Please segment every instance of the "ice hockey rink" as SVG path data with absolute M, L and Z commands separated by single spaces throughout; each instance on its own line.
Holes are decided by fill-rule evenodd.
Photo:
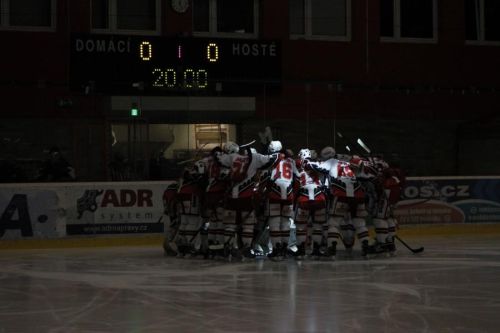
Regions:
M 358 249 L 349 260 L 340 249 L 336 261 L 287 261 L 254 260 L 243 262 L 233 262 L 165 257 L 159 245 L 90 248 L 6 250 L 0 251 L 0 333 L 19 332 L 303 332 L 500 332 L 500 234 L 496 234 L 413 236 L 404 238 L 411 247 L 426 247 L 423 253 L 415 255 L 399 244 L 396 256 L 362 259 Z

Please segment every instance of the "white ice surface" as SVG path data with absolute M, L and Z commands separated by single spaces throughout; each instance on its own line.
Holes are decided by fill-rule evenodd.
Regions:
M 293 261 L 274 262 L 267 260 L 252 261 L 240 263 L 164 257 L 161 247 L 124 247 L 114 248 L 0 251 L 0 333 L 17 332 L 303 332 L 500 332 L 500 237 L 472 237 L 412 238 L 406 240 L 414 247 L 425 246 L 425 252 L 415 256 L 400 244 L 397 256 L 363 260 L 356 251 L 353 259 L 346 259 L 342 250 L 335 262 Z

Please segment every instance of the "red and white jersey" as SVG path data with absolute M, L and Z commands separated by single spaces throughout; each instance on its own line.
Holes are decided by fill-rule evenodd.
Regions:
M 326 202 L 327 198 L 323 190 L 322 175 L 310 168 L 306 167 L 305 169 L 299 169 L 298 174 L 298 181 L 299 185 L 297 198 L 296 202 L 296 206 L 301 209 L 310 210 L 324 209 L 326 206 Z
M 355 172 L 356 176 L 359 181 L 373 181 L 379 177 L 379 173 L 376 167 L 373 162 L 369 159 L 356 156 L 354 156 L 349 159 L 349 163 L 357 168 Z
M 183 201 L 187 201 L 192 200 L 195 196 L 199 197 L 203 191 L 202 184 L 201 186 L 203 175 L 197 171 L 199 170 L 194 166 L 185 169 L 179 183 L 177 195 L 178 200 Z
M 339 197 L 364 198 L 364 192 L 359 181 L 357 180 L 356 175 L 352 169 L 350 163 L 333 158 L 324 161 L 320 162 L 309 162 L 308 165 L 315 170 L 323 173 L 328 174 L 328 182 L 332 195 Z
M 230 171 L 229 168 L 225 167 L 218 162 L 215 157 L 209 156 L 201 160 L 205 166 L 205 174 L 207 175 L 208 181 L 206 192 L 208 193 L 221 192 L 225 192 L 228 186 L 229 182 L 229 175 Z
M 294 160 L 282 153 L 278 153 L 270 155 L 275 161 L 270 169 L 269 182 L 269 200 L 282 200 L 293 201 L 293 181 L 296 176 L 297 178 L 299 173 Z
M 306 196 L 310 200 L 314 200 L 322 191 L 322 187 L 321 175 L 315 171 L 310 169 L 306 170 L 302 169 L 298 171 L 299 188 L 298 192 L 300 196 Z
M 386 196 L 389 204 L 394 205 L 398 202 L 401 196 L 402 189 L 404 185 L 405 181 L 405 177 L 401 170 L 397 168 L 388 167 L 382 171 L 383 177 L 383 185 Z
M 231 190 L 231 198 L 245 198 L 253 196 L 254 192 L 255 182 L 254 176 L 256 175 L 257 170 L 272 162 L 271 156 L 254 153 L 250 155 L 243 155 L 236 153 L 231 154 L 221 154 L 217 155 L 219 162 L 224 166 L 230 168 Z

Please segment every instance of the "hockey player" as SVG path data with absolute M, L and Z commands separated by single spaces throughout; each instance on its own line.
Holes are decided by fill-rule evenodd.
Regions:
M 298 246 L 297 257 L 303 257 L 306 253 L 306 245 L 308 225 L 309 219 L 312 219 L 313 231 L 312 237 L 313 245 L 311 256 L 317 259 L 322 255 L 320 248 L 323 241 L 323 228 L 326 223 L 326 212 L 327 202 L 326 197 L 321 180 L 321 175 L 310 167 L 309 164 L 311 157 L 311 151 L 306 148 L 299 150 L 298 156 L 299 158 L 297 164 L 299 186 L 296 201 L 294 217 L 295 215 L 296 237 Z
M 396 250 L 395 239 L 398 227 L 398 223 L 395 214 L 394 214 L 396 206 L 401 197 L 401 194 L 405 184 L 406 179 L 404 173 L 396 163 L 393 163 L 388 169 L 384 171 L 385 178 L 384 185 L 386 195 L 388 203 L 388 231 L 389 235 L 388 242 L 388 251 L 393 254 Z
M 178 211 L 180 218 L 179 234 L 177 240 L 177 245 L 179 256 L 183 256 L 189 253 L 194 254 L 201 249 L 201 241 L 194 243 L 198 237 L 201 228 L 200 209 L 203 192 L 206 185 L 204 176 L 204 164 L 198 160 L 194 165 L 186 167 L 179 183 L 178 191 L 176 196 L 178 205 Z
M 332 209 L 334 201 L 334 198 L 331 191 L 327 190 L 330 188 L 330 177 L 322 172 L 322 183 L 325 189 L 327 200 L 327 221 L 323 228 L 323 236 L 327 241 L 328 244 L 332 244 L 329 249 L 330 256 L 335 256 L 337 251 L 337 245 L 341 236 L 339 231 L 340 225 L 340 220 L 334 216 Z M 332 146 L 327 146 L 322 149 L 320 153 L 321 161 L 326 161 L 332 158 L 340 159 L 335 150 Z M 344 158 L 346 157 L 342 155 Z
M 225 209 L 223 221 L 225 229 L 224 233 L 225 243 L 233 256 L 238 257 L 244 256 L 252 258 L 256 256 L 252 247 L 252 243 L 256 221 L 253 199 L 256 183 L 255 176 L 258 169 L 270 164 L 272 157 L 256 153 L 252 153 L 248 148 L 246 154 L 239 154 L 240 147 L 234 142 L 228 142 L 223 146 L 224 154 L 217 154 L 218 161 L 224 166 L 230 168 L 230 175 L 231 183 L 225 203 Z M 239 245 L 236 233 L 237 229 L 238 219 L 240 219 L 242 249 Z
M 342 232 L 342 238 L 347 251 L 351 251 L 354 244 L 354 230 L 357 237 L 361 242 L 362 246 L 362 255 L 365 256 L 369 253 L 369 235 L 365 220 L 367 214 L 364 201 L 365 197 L 364 191 L 360 183 L 356 178 L 353 168 L 357 168 L 361 162 L 356 158 L 352 158 L 350 162 L 340 160 L 332 156 L 328 160 L 320 162 L 308 162 L 311 168 L 328 176 L 328 185 L 330 189 L 330 199 L 328 210 L 329 219 L 328 221 L 330 242 L 330 251 L 335 253 L 333 248 L 338 238 L 338 225 Z
M 167 218 L 164 224 L 164 230 L 165 238 L 163 244 L 165 255 L 172 256 L 177 255 L 177 247 L 175 242 L 178 234 L 179 228 L 179 216 L 177 210 L 177 203 L 176 199 L 178 188 L 178 182 L 173 183 L 168 185 L 166 190 L 164 192 L 163 196 L 164 214 Z
M 396 205 L 400 197 L 402 188 L 404 181 L 404 177 L 399 168 L 389 166 L 389 164 L 380 157 L 375 157 L 368 160 L 377 174 L 378 182 L 381 188 L 378 195 L 376 215 L 373 220 L 375 225 L 377 242 L 375 251 L 380 252 L 386 251 L 393 255 L 396 250 L 394 240 L 396 235 L 397 221 L 393 214 Z
M 213 256 L 219 256 L 223 255 L 224 233 L 223 217 L 225 196 L 229 185 L 229 169 L 221 165 L 215 156 L 223 151 L 218 145 L 211 151 L 209 156 L 201 160 L 204 165 L 205 172 L 208 179 L 208 183 L 205 192 L 202 210 L 202 215 L 203 223 L 208 225 L 208 244 L 209 253 Z
M 290 236 L 290 228 L 293 223 L 293 204 L 294 200 L 293 185 L 293 180 L 298 174 L 295 162 L 284 150 L 280 141 L 271 141 L 268 147 L 268 151 L 273 162 L 268 173 L 268 177 L 265 196 L 266 198 L 265 210 L 264 214 L 267 218 L 270 234 L 270 240 L 272 244 L 272 252 L 267 255 L 270 258 L 281 259 L 287 255 Z

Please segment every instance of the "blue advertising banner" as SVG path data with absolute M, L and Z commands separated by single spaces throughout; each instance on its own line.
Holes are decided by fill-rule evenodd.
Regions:
M 395 214 L 401 224 L 430 223 L 469 223 L 500 222 L 500 177 L 431 177 L 413 178 L 409 177 L 403 190 L 403 199 L 398 203 Z

